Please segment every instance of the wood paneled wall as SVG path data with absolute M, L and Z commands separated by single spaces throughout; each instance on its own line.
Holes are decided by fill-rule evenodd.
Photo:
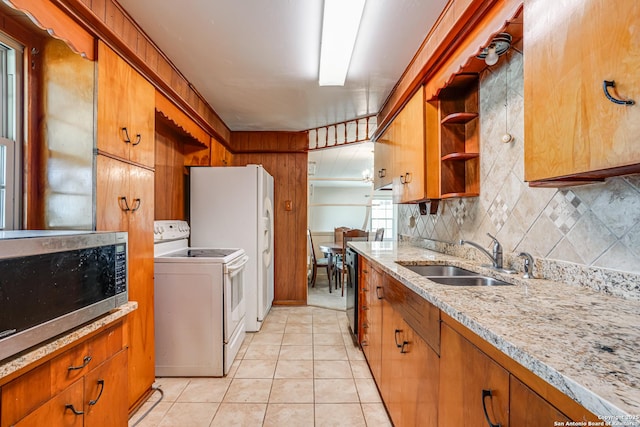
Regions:
M 157 113 L 155 132 L 155 205 L 154 220 L 173 220 L 177 219 L 186 220 L 186 184 L 188 177 L 185 172 L 182 136 L 161 119 L 160 121 Z
M 275 284 L 274 305 L 304 305 L 307 301 L 306 257 L 307 247 L 306 233 L 307 221 L 307 132 L 233 132 L 231 143 L 234 152 L 233 165 L 240 166 L 251 164 L 262 164 L 274 178 L 274 216 L 275 230 L 274 234 Z M 285 206 L 290 200 L 292 208 L 289 212 Z

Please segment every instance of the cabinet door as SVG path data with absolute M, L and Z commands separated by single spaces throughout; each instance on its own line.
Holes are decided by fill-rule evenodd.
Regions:
M 508 427 L 509 387 L 509 373 L 445 323 L 441 323 L 440 384 L 438 419 L 438 425 L 442 427 L 451 426 L 465 426 L 472 427 L 488 425 L 485 414 L 485 408 L 488 416 L 493 424 L 499 424 L 503 427 Z M 490 391 L 492 396 L 485 396 L 486 391 Z
M 101 42 L 98 42 L 98 105 L 97 148 L 123 159 L 133 161 L 150 167 L 154 167 L 154 151 L 155 91 L 152 85 L 141 76 L 118 55 Z
M 129 214 L 128 234 L 129 242 L 129 299 L 138 302 L 138 309 L 128 317 L 128 330 L 130 350 L 129 359 L 129 381 L 130 405 L 134 404 L 145 392 L 149 390 L 155 378 L 154 309 L 153 299 L 154 295 L 153 272 L 154 265 L 153 252 L 154 186 L 154 172 L 140 167 L 130 166 L 130 193 L 133 200 L 138 209 Z
M 620 98 L 629 97 L 640 103 L 640 78 L 637 71 L 640 66 L 640 33 L 636 30 L 640 14 L 640 3 L 635 0 L 623 0 L 615 2 L 615 7 L 607 0 L 585 0 L 580 2 L 551 0 L 525 1 L 524 65 L 525 103 L 525 181 L 543 180 L 640 163 L 640 151 L 637 147 L 637 136 L 640 132 L 640 107 L 614 104 L 606 98 L 603 88 L 604 80 L 614 80 Z
M 368 313 L 369 323 L 369 351 L 368 362 L 375 380 L 380 384 L 381 374 L 382 328 L 382 302 L 383 298 L 382 279 L 382 273 L 372 267 L 370 270 L 370 303 Z
M 391 185 L 394 173 L 394 152 L 393 148 L 394 134 L 394 125 L 393 121 L 376 142 L 374 146 L 374 188 L 379 189 Z
M 96 227 L 98 231 L 127 231 L 128 227 L 128 217 L 123 205 L 133 203 L 129 194 L 129 165 L 108 157 L 98 155 L 96 158 L 97 165 L 96 184 Z M 121 198 L 125 197 L 126 201 Z
M 130 145 L 129 156 L 129 160 L 150 167 L 154 167 L 155 159 L 155 89 L 146 79 L 136 72 L 132 70 L 130 84 L 126 93 L 130 106 L 130 114 L 128 118 L 128 125 L 131 130 L 130 138 L 133 139 Z
M 511 375 L 510 384 L 510 412 L 509 417 L 511 426 L 526 427 L 553 426 L 555 422 L 566 422 L 571 420 L 563 414 L 548 402 L 534 392 L 515 377 Z
M 403 384 L 403 373 L 402 368 L 405 361 L 405 354 L 401 352 L 403 341 L 408 342 L 408 329 L 404 325 L 401 316 L 394 310 L 389 302 L 382 300 L 382 310 L 383 328 L 381 336 L 381 362 L 379 386 L 382 398 L 386 406 L 394 425 L 405 425 L 402 421 L 401 411 L 403 400 L 402 388 Z
M 101 365 L 86 375 L 84 386 L 84 401 L 85 427 L 106 426 L 126 426 L 128 417 L 127 386 L 127 377 L 122 373 L 127 371 L 127 350 L 125 349 L 106 361 Z
M 401 203 L 422 200 L 426 197 L 425 188 L 425 128 L 424 123 L 425 113 L 424 93 L 421 88 L 405 106 L 398 117 L 400 136 L 398 140 L 399 160 L 395 160 L 399 167 L 398 172 L 400 184 L 398 188 L 401 193 L 393 196 Z
M 83 397 L 83 380 L 80 379 L 60 393 L 18 422 L 10 425 L 17 427 L 36 427 L 49 426 L 72 427 L 83 427 L 83 405 L 82 401 Z M 71 407 L 80 413 L 75 415 Z
M 369 300 L 371 294 L 370 289 L 370 266 L 368 262 L 364 257 L 360 256 L 358 263 L 359 269 L 358 288 L 358 323 L 358 341 L 360 344 L 366 357 L 369 357 L 368 350 L 368 338 L 369 320 L 368 313 L 370 301 Z

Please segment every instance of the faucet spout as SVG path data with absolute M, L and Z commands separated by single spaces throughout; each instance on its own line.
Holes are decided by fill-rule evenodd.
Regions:
M 490 253 L 484 248 L 478 244 L 474 242 L 470 241 L 461 240 L 459 241 L 460 245 L 468 244 L 478 249 L 490 259 L 494 268 L 501 268 L 501 264 L 499 267 L 497 261 L 491 253 Z

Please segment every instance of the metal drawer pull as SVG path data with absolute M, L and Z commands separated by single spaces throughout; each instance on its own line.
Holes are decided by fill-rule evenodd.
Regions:
M 383 296 L 380 296 L 379 292 L 378 291 L 383 288 L 381 286 L 377 286 L 376 289 L 376 297 L 379 299 L 383 299 Z
M 493 424 L 491 421 L 487 411 L 486 402 L 486 397 L 488 397 L 492 398 L 492 391 L 483 389 L 482 392 L 482 399 L 484 412 L 487 422 L 490 427 L 501 427 L 501 424 Z
M 131 212 L 135 212 L 140 208 L 141 204 L 141 200 L 140 198 L 136 198 L 135 200 L 134 198 L 134 206 L 131 210 Z
M 92 359 L 92 357 L 90 356 L 85 356 L 83 359 L 83 364 L 79 366 L 69 366 L 68 369 L 69 371 L 74 370 L 78 370 L 82 369 L 88 365 Z
M 612 81 L 604 80 L 603 83 L 603 90 L 607 99 L 608 99 L 612 102 L 619 105 L 626 105 L 630 106 L 635 104 L 635 100 L 626 100 L 614 98 L 609 92 L 609 88 L 614 88 L 615 90 L 615 81 L 611 80 Z
M 131 143 L 131 140 L 128 134 L 128 131 L 126 127 L 122 127 L 121 130 L 123 134 L 123 141 L 126 143 Z M 141 141 L 141 134 L 137 133 L 139 134 L 136 134 L 136 142 L 135 142 L 131 145 L 135 146 L 138 145 Z
M 406 349 L 409 343 L 408 341 L 403 341 L 400 352 L 401 354 L 405 354 L 409 352 Z
M 97 404 L 100 399 L 104 389 L 105 383 L 106 382 L 102 379 L 101 379 L 97 381 L 97 384 L 100 386 L 100 390 L 98 395 L 96 399 L 94 400 L 90 400 L 88 404 L 91 406 Z
M 65 407 L 65 409 L 68 409 L 72 411 L 75 415 L 82 415 L 85 413 L 82 411 L 78 411 L 74 408 L 73 404 L 66 404 Z
M 401 348 L 402 346 L 402 344 L 399 344 L 398 341 L 398 334 L 402 332 L 403 331 L 399 329 L 395 329 L 394 338 L 395 344 L 397 348 Z
M 122 196 L 118 199 L 121 210 L 122 210 L 126 212 L 131 210 L 129 206 L 127 201 L 126 196 Z M 124 206 L 123 204 L 124 202 Z
M 387 177 L 386 176 L 386 168 L 383 168 L 379 170 L 378 173 L 379 178 Z

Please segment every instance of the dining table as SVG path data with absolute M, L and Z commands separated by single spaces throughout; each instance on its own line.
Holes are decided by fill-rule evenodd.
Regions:
M 331 277 L 335 267 L 336 259 L 339 255 L 343 255 L 343 242 L 327 242 L 319 244 L 319 249 L 327 256 L 329 269 L 329 276 L 328 280 L 330 293 L 331 291 Z M 340 281 L 342 281 L 342 272 L 340 272 Z M 337 291 L 337 282 L 335 288 Z

